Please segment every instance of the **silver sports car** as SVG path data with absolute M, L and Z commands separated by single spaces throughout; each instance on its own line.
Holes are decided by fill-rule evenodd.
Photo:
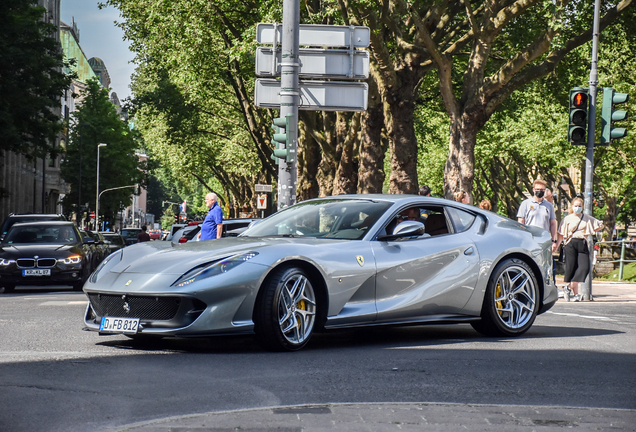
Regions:
M 305 201 L 283 210 L 252 226 L 238 237 L 181 244 L 166 242 L 144 242 L 121 249 L 105 259 L 83 286 L 89 300 L 85 316 L 86 327 L 103 335 L 124 334 L 134 338 L 175 336 L 190 337 L 224 334 L 252 333 L 268 348 L 278 350 L 302 349 L 316 329 L 395 324 L 469 323 L 483 335 L 516 336 L 528 331 L 538 314 L 546 311 L 557 301 L 557 292 L 552 280 L 551 239 L 549 233 L 474 207 L 442 199 L 405 195 L 344 195 Z

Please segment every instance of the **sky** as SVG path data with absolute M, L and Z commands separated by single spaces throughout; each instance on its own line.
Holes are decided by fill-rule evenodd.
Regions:
M 111 78 L 111 90 L 116 92 L 120 101 L 130 96 L 130 77 L 134 70 L 134 66 L 130 61 L 134 58 L 134 54 L 129 50 L 129 41 L 123 41 L 123 31 L 115 26 L 114 22 L 121 20 L 118 10 L 111 6 L 100 10 L 97 6 L 100 0 L 61 0 L 61 20 L 70 25 L 72 16 L 79 29 L 80 37 L 80 45 L 88 60 L 92 57 L 102 58 Z

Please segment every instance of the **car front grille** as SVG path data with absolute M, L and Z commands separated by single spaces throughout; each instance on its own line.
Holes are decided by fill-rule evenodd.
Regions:
M 55 266 L 57 261 L 55 258 L 42 258 L 38 259 L 30 258 L 21 258 L 16 260 L 16 263 L 19 268 L 35 268 L 36 266 L 39 268 L 51 268 Z
M 90 293 L 88 296 L 92 307 L 97 315 L 103 317 L 124 317 L 139 318 L 143 320 L 169 320 L 174 318 L 178 310 L 181 300 L 179 297 L 144 296 L 124 295 L 100 294 Z

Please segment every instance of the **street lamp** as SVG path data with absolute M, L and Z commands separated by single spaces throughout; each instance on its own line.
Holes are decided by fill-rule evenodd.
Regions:
M 100 143 L 97 147 L 97 173 L 96 196 L 95 219 L 95 230 L 99 232 L 99 187 L 100 165 L 100 148 L 108 145 L 105 143 Z

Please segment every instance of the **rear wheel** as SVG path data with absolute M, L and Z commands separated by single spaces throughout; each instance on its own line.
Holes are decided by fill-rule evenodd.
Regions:
M 255 316 L 255 329 L 258 340 L 268 349 L 293 351 L 301 349 L 307 344 L 313 332 L 316 321 L 317 304 L 315 292 L 310 280 L 303 270 L 297 267 L 279 268 L 268 280 L 262 288 L 262 292 L 256 305 Z
M 500 263 L 492 274 L 484 297 L 481 315 L 481 321 L 472 323 L 474 329 L 487 336 L 517 336 L 526 332 L 532 325 L 538 312 L 539 304 L 539 294 L 538 285 L 533 272 L 525 262 L 517 259 L 509 259 Z

